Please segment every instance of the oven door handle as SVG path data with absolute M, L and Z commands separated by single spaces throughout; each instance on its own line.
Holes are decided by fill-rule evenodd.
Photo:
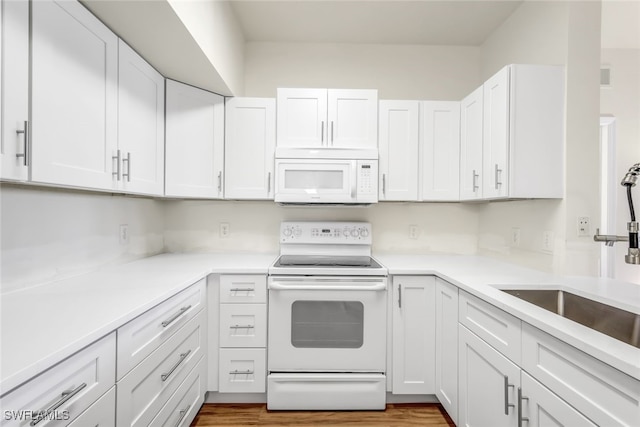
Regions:
M 297 284 L 287 285 L 280 283 L 273 282 L 268 284 L 268 290 L 298 290 L 321 291 L 331 290 L 332 291 L 336 290 L 349 291 L 383 291 L 387 289 L 386 283 L 377 283 L 365 286 L 349 285 L 309 285 Z

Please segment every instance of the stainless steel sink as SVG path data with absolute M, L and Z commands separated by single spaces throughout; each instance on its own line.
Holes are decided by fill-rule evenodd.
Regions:
M 639 348 L 640 328 L 640 315 L 633 313 L 561 290 L 515 289 L 500 289 L 503 291 L 535 305 L 626 343 Z

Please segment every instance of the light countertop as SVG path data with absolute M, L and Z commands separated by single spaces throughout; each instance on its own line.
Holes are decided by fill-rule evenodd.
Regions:
M 163 254 L 48 284 L 0 295 L 0 336 L 1 344 L 0 373 L 0 396 L 114 330 L 211 273 L 244 274 L 266 274 L 277 254 Z
M 640 380 L 640 349 L 626 344 L 503 292 L 498 289 L 520 288 L 539 289 L 549 288 L 565 290 L 577 295 L 608 304 L 630 312 L 640 314 L 640 285 L 603 278 L 558 276 L 480 256 L 434 255 L 404 255 L 379 253 L 374 255 L 388 270 L 389 275 L 435 275 L 484 300 L 534 326 L 585 352 L 635 378 Z

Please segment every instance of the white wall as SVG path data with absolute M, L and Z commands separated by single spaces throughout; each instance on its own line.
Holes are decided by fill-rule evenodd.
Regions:
M 7 292 L 19 288 L 72 276 L 111 264 L 120 263 L 162 252 L 164 227 L 162 202 L 149 199 L 70 191 L 2 184 L 0 188 L 0 274 L 1 292 Z M 118 236 L 120 224 L 128 224 L 130 237 L 129 245 L 120 245 Z
M 328 220 L 367 221 L 373 223 L 373 250 L 381 252 L 390 251 L 402 253 L 449 253 L 472 254 L 477 251 L 477 206 L 464 204 L 382 203 L 368 207 L 321 208 L 307 207 L 282 207 L 272 202 L 192 201 L 167 201 L 165 213 L 165 246 L 169 252 L 186 252 L 191 251 L 212 252 L 235 251 L 277 253 L 279 249 L 279 227 L 282 220 Z M 222 221 L 230 224 L 230 235 L 226 238 L 219 238 L 219 225 Z M 417 225 L 421 232 L 418 239 L 409 239 L 409 225 Z
M 404 45 L 279 43 L 263 43 L 249 42 L 246 46 L 245 69 L 245 96 L 275 97 L 277 87 L 359 88 L 378 89 L 380 99 L 460 100 L 480 84 L 479 56 L 480 50 L 475 47 L 456 47 Z
M 614 116 L 616 120 L 616 199 L 616 228 L 613 232 L 619 235 L 627 235 L 626 225 L 630 218 L 625 188 L 617 184 L 632 165 L 640 162 L 640 49 L 602 49 L 601 62 L 611 67 L 612 82 L 611 87 L 602 88 L 600 92 L 600 113 Z M 632 281 L 640 285 L 640 266 L 626 264 L 623 257 L 627 252 L 628 245 L 622 243 L 614 244 L 615 252 L 615 277 L 622 280 Z M 640 216 L 640 185 L 632 189 L 636 216 Z

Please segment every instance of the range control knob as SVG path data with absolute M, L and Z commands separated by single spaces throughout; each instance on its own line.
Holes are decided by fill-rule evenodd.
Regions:
M 352 229 L 350 233 L 352 237 L 357 238 L 359 236 L 359 232 L 358 229 L 354 228 L 355 229 Z
M 360 236 L 363 236 L 361 237 L 365 238 L 369 236 L 369 230 L 366 228 L 362 228 L 360 231 Z
M 285 228 L 283 231 L 283 235 L 286 237 L 290 237 L 292 234 L 292 230 L 289 228 Z
M 345 227 L 343 231 L 343 233 L 342 233 L 345 238 L 348 238 L 350 234 L 349 229 Z

